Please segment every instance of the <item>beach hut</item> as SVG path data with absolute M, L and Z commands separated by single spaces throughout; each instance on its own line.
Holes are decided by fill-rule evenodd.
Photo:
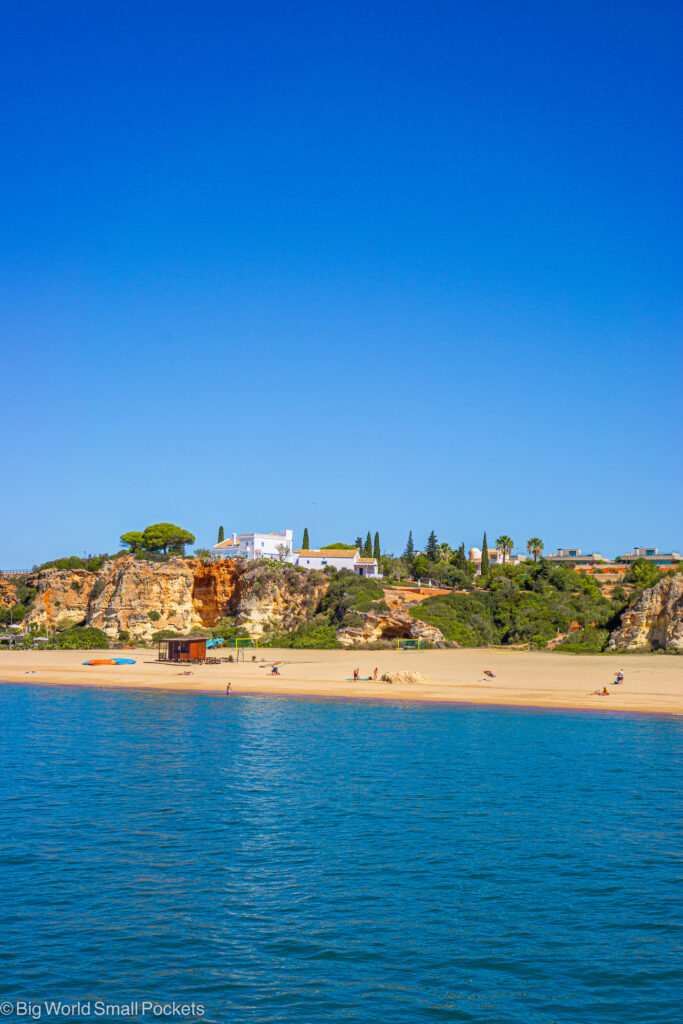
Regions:
M 178 638 L 166 639 L 159 641 L 159 647 L 158 660 L 174 662 L 197 662 L 206 660 L 206 651 L 207 639 L 202 637 L 192 637 L 188 638 Z

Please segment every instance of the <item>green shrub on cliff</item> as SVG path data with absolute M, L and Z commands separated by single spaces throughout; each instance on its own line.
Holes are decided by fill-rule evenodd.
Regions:
M 632 563 L 627 571 L 624 575 L 624 582 L 633 584 L 638 587 L 645 589 L 653 586 L 661 579 L 663 574 L 659 568 L 649 560 L 642 558 L 638 558 Z
M 58 635 L 57 646 L 61 649 L 109 649 L 109 639 L 103 631 L 94 627 L 80 626 L 68 629 Z
M 335 649 L 341 646 L 337 641 L 335 628 L 329 623 L 324 615 L 318 615 L 301 626 L 297 630 L 275 634 L 260 645 L 266 647 L 277 647 L 299 649 Z
M 51 568 L 66 570 L 84 569 L 91 572 L 96 572 L 100 570 L 105 561 L 111 557 L 106 553 L 96 555 L 90 554 L 83 557 L 75 556 L 63 557 L 34 566 L 34 572 L 40 571 Z
M 604 650 L 609 639 L 609 630 L 588 627 L 567 635 L 555 649 L 559 651 L 573 653 L 598 653 Z
M 11 607 L 0 607 L 0 625 L 15 624 L 22 622 L 26 614 L 26 607 L 22 604 L 18 603 Z
M 334 625 L 340 625 L 347 611 L 363 612 L 373 610 L 387 610 L 383 589 L 377 581 L 365 578 L 349 570 L 341 570 L 332 579 L 320 605 L 320 610 L 327 615 L 329 621 Z

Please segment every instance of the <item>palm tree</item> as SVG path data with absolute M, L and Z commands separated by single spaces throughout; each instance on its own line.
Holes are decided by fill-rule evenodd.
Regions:
M 507 535 L 502 535 L 496 539 L 496 548 L 502 551 L 503 559 L 503 565 L 505 564 L 506 558 L 512 551 L 514 544 L 513 540 Z
M 439 557 L 440 561 L 448 561 L 449 557 L 452 552 L 451 546 L 446 542 L 442 542 L 439 546 Z
M 543 553 L 544 547 L 543 541 L 537 537 L 532 537 L 527 542 L 527 553 L 533 555 L 534 562 L 536 562 L 539 555 Z

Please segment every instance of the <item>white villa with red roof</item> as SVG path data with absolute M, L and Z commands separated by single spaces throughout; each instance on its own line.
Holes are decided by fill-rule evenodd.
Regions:
M 242 558 L 253 560 L 262 558 L 283 561 L 292 562 L 293 536 L 293 530 L 283 530 L 278 533 L 247 533 L 238 535 L 233 532 L 232 537 L 216 544 L 212 549 L 212 554 L 219 557 Z
M 233 532 L 232 537 L 216 544 L 212 549 L 212 555 L 223 558 L 244 558 L 248 560 L 267 559 L 285 562 L 305 568 L 323 570 L 329 565 L 338 570 L 347 569 L 365 577 L 381 578 L 376 558 L 363 558 L 357 548 L 329 548 L 317 550 L 301 549 L 293 550 L 293 530 L 283 530 L 278 533 L 247 533 L 238 535 Z
M 377 578 L 381 576 L 376 558 L 362 557 L 357 548 L 345 548 L 339 549 L 327 548 L 318 550 L 300 549 L 294 551 L 294 564 L 306 568 L 320 570 L 331 564 L 336 570 L 347 569 L 365 577 Z

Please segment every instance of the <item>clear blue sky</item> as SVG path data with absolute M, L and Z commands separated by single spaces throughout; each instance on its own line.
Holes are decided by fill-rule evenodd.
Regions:
M 209 547 L 221 522 L 230 531 L 309 527 L 314 546 L 380 529 L 384 548 L 400 552 L 411 527 L 420 546 L 431 528 L 454 544 L 509 533 L 519 546 L 536 533 L 549 549 L 570 544 L 612 555 L 638 544 L 683 548 L 681 442 L 682 28 L 679 2 L 327 2 L 10 2 L 0 19 L 3 160 L 0 166 L 0 374 L 2 425 L 0 567 L 14 569 L 64 554 L 117 550 L 119 533 L 157 521 L 178 522 Z

